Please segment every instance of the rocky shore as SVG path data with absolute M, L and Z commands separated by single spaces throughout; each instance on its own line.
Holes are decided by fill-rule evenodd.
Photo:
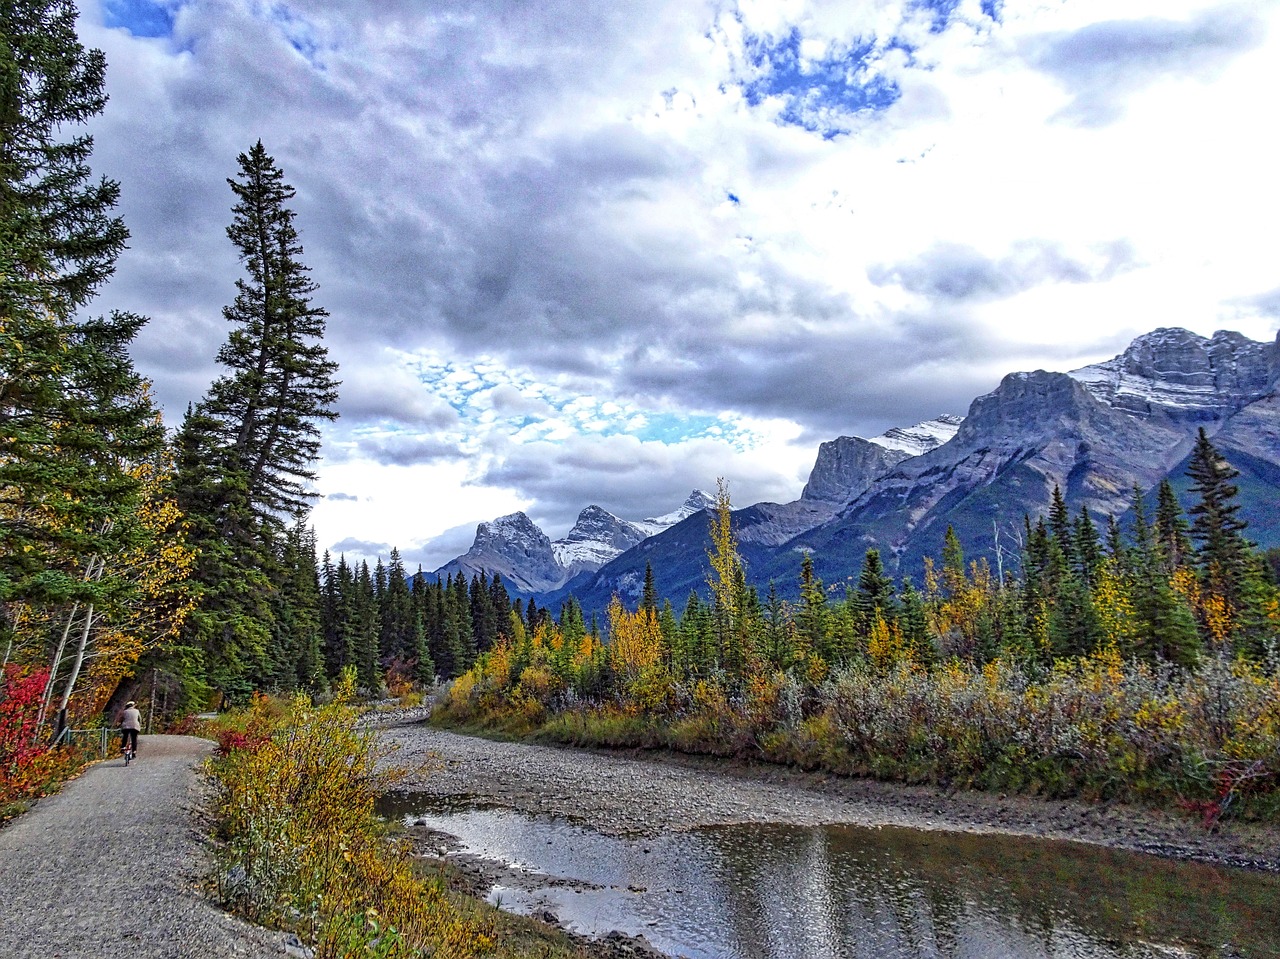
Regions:
M 767 764 L 755 764 L 661 752 L 609 752 L 551 747 L 479 738 L 431 728 L 410 715 L 387 714 L 376 721 L 382 741 L 396 746 L 394 764 L 414 770 L 401 788 L 442 798 L 453 797 L 534 814 L 559 816 L 609 836 L 639 836 L 721 825 L 755 823 L 894 825 L 921 829 L 1000 834 L 1074 841 L 1188 860 L 1280 872 L 1280 828 L 1228 823 L 1211 832 L 1186 813 L 1154 811 L 1117 804 L 1091 804 L 893 784 L 813 773 Z

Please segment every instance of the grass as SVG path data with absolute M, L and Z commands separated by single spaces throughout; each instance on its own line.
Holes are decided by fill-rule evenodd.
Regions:
M 400 777 L 371 732 L 354 730 L 355 709 L 342 697 L 318 709 L 301 697 L 288 702 L 259 697 L 248 710 L 228 715 L 200 731 L 220 743 L 209 768 L 218 791 L 214 810 L 221 847 L 216 885 L 222 904 L 253 922 L 292 931 L 315 949 L 316 959 L 450 957 L 585 959 L 593 954 L 569 935 L 537 921 L 507 914 L 462 890 L 460 877 L 447 866 L 413 856 L 409 838 L 374 814 L 374 801 Z

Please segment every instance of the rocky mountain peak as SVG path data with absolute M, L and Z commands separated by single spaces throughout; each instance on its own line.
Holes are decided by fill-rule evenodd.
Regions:
M 872 437 L 869 441 L 890 450 L 901 452 L 908 456 L 918 456 L 949 441 L 956 433 L 964 418 L 953 414 L 942 414 L 933 419 L 922 422 L 910 427 L 895 427 L 876 437 Z
M 574 525 L 564 539 L 556 542 L 556 546 L 586 543 L 599 543 L 614 547 L 620 551 L 629 548 L 643 539 L 645 535 L 636 524 L 629 522 L 596 505 L 591 505 L 581 511 Z
M 1161 414 L 1183 420 L 1216 418 L 1235 412 L 1269 392 L 1275 377 L 1274 347 L 1228 331 L 1219 331 L 1209 339 L 1180 328 L 1162 328 L 1134 339 L 1123 353 L 1107 361 L 1072 371 L 1069 375 L 1086 386 L 1100 402 L 1139 415 Z
M 492 521 L 479 523 L 471 552 L 481 552 L 496 548 L 505 549 L 517 549 L 527 553 L 539 552 L 550 549 L 551 541 L 541 529 L 523 512 L 519 511 L 498 518 Z
M 903 450 L 884 446 L 873 441 L 857 437 L 842 436 L 820 445 L 816 461 L 801 495 L 802 500 L 823 502 L 840 505 L 844 504 L 868 488 L 875 479 L 893 466 L 912 455 Z
M 649 536 L 653 534 L 678 523 L 690 516 L 715 505 L 715 497 L 702 489 L 694 489 L 678 509 L 672 512 L 660 516 L 647 518 L 636 525 L 647 531 Z

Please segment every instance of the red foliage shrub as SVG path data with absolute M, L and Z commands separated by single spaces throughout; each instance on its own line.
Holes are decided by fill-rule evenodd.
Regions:
M 231 730 L 224 730 L 219 735 L 215 752 L 217 756 L 224 757 L 235 751 L 257 752 L 267 741 L 269 737 L 257 735 L 250 732 Z
M 36 725 L 41 698 L 48 675 L 48 670 L 24 671 L 15 664 L 9 664 L 0 675 L 0 803 L 30 794 L 39 785 L 40 771 L 44 765 L 39 760 L 49 752 L 49 746 L 35 741 Z

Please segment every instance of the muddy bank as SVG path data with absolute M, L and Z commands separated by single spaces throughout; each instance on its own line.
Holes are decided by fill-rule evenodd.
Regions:
M 906 786 L 811 773 L 765 764 L 757 765 L 669 753 L 602 752 L 487 740 L 440 730 L 418 723 L 398 723 L 390 715 L 380 725 L 380 738 L 397 746 L 394 763 L 415 770 L 401 788 L 438 797 L 457 797 L 528 813 L 562 817 L 609 836 L 645 836 L 710 826 L 755 823 L 890 825 L 913 828 L 1062 839 L 1189 860 L 1280 872 L 1280 829 L 1230 823 L 1210 833 L 1188 814 L 1155 812 L 1117 804 L 1090 804 Z

